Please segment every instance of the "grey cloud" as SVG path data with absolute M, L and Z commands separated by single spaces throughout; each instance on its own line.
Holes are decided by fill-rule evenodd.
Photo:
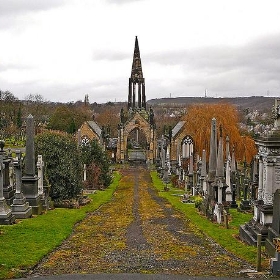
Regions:
M 116 61 L 129 59 L 131 55 L 128 53 L 118 51 L 116 52 L 109 50 L 100 50 L 98 51 L 94 51 L 93 56 L 92 54 L 92 59 L 95 60 L 99 60 Z
M 127 3 L 137 2 L 144 1 L 142 0 L 105 0 L 109 3 L 114 4 L 121 4 L 119 5 Z
M 66 2 L 65 0 L 0 0 L 0 15 L 3 16 L 11 16 L 23 13 L 35 11 L 46 10 L 59 6 L 60 6 Z
M 16 64 L 10 63 L 5 63 L 7 64 L 0 63 L 0 73 L 3 72 L 4 72 L 8 70 L 29 70 L 34 68 L 29 65 L 19 64 L 21 63 Z
M 180 88 L 186 93 L 195 89 L 197 90 L 199 87 L 194 85 L 200 85 L 200 90 L 203 95 L 203 88 L 209 88 L 216 94 L 227 95 L 251 95 L 249 94 L 263 95 L 269 90 L 279 95 L 280 87 L 279 77 L 280 69 L 280 34 L 276 34 L 262 38 L 245 45 L 232 47 L 226 46 L 206 47 L 197 49 L 181 50 L 173 51 L 162 53 L 151 53 L 146 56 L 147 61 L 160 64 L 164 67 L 164 65 L 179 65 L 184 72 L 185 78 L 178 82 L 175 91 L 179 92 Z

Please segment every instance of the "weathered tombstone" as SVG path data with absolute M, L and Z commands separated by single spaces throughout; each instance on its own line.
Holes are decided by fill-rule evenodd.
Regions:
M 37 173 L 38 179 L 38 193 L 40 197 L 41 203 L 43 207 L 43 210 L 48 210 L 49 208 L 49 186 L 44 186 L 44 162 L 42 156 L 43 155 L 38 155 L 37 164 L 36 163 L 38 175 Z
M 164 190 L 166 190 L 166 191 L 170 189 L 168 188 L 167 185 L 169 182 L 169 175 L 168 170 L 168 166 L 166 163 L 163 176 L 163 182 L 165 183 Z
M 230 159 L 228 158 L 226 162 L 226 187 L 227 185 L 226 192 L 226 199 L 227 203 L 231 203 L 232 201 L 232 195 L 231 180 L 230 163 Z
M 4 174 L 5 166 L 3 162 L 3 156 L 4 155 L 0 154 L 0 224 L 5 225 L 9 225 L 15 222 L 15 217 L 12 213 L 11 208 L 8 206 L 4 197 L 3 188 L 4 178 Z
M 13 162 L 14 167 L 15 171 L 16 181 L 16 190 L 15 197 L 11 206 L 11 209 L 14 216 L 19 219 L 23 219 L 31 217 L 32 213 L 32 209 L 28 202 L 26 200 L 21 190 L 21 186 L 22 182 L 21 183 L 22 175 L 22 160 L 21 153 L 18 149 L 18 151 L 16 151 L 16 158 Z
M 275 254 L 275 247 L 273 243 L 273 239 L 277 237 L 279 237 L 280 233 L 280 189 L 279 189 L 274 193 L 273 208 L 273 217 L 271 226 L 268 229 L 268 234 L 265 244 L 266 249 L 271 257 L 272 256 Z
M 38 194 L 42 196 L 44 195 L 44 191 L 43 178 L 43 171 L 44 163 L 42 157 L 42 155 L 38 155 L 37 165 L 35 166 L 37 166 L 38 176 Z
M 238 208 L 238 206 L 236 202 L 236 184 L 237 178 L 236 173 L 236 166 L 235 153 L 234 148 L 233 148 L 231 160 L 231 175 L 232 193 L 232 201 L 230 207 L 233 208 Z
M 3 163 L 5 167 L 3 173 L 3 194 L 5 198 L 6 202 L 9 206 L 11 205 L 14 198 L 14 195 L 15 191 L 13 187 L 14 186 L 10 184 L 9 168 L 11 160 L 8 158 L 6 153 L 4 150 L 5 141 L 1 141 L 0 144 L 0 154 L 2 154 L 3 158 Z
M 32 208 L 32 214 L 39 215 L 42 211 L 42 206 L 39 195 L 38 190 L 38 178 L 35 173 L 35 161 L 34 138 L 34 120 L 32 115 L 28 115 L 26 123 L 26 149 L 25 164 L 24 175 L 22 178 L 22 191 L 27 200 Z
M 280 99 L 276 99 L 274 109 L 274 127 L 272 131 L 255 140 L 258 147 L 259 171 L 258 199 L 255 203 L 254 208 L 254 216 L 250 222 L 240 226 L 239 234 L 241 239 L 251 244 L 256 245 L 256 235 L 261 234 L 263 244 L 268 236 L 268 228 L 271 227 L 273 219 L 273 196 L 276 190 L 280 189 L 280 114 L 279 110 L 280 106 Z M 267 252 L 272 252 L 269 248 Z
M 248 184 L 249 179 L 247 177 L 244 178 L 243 189 L 243 199 L 241 200 L 240 207 L 241 210 L 246 211 L 251 210 L 250 200 L 249 202 L 248 197 L 249 182 Z M 246 173 L 245 175 L 246 176 Z

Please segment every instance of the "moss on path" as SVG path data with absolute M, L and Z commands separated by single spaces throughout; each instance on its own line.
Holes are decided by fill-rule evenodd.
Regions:
M 238 276 L 240 270 L 252 267 L 222 249 L 219 245 L 208 239 L 187 223 L 182 214 L 173 209 L 167 201 L 157 195 L 156 191 L 152 186 L 150 175 L 147 169 L 136 167 L 121 170 L 123 176 L 115 193 L 112 200 L 90 215 L 75 228 L 73 235 L 64 242 L 56 251 L 52 253 L 34 269 L 33 275 L 47 275 L 77 273 L 152 273 L 181 274 L 201 276 L 205 275 L 220 276 Z

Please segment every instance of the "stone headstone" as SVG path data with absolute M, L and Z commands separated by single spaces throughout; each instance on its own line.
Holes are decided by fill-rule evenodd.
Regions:
M 42 157 L 42 155 L 38 155 L 37 164 L 38 180 L 38 193 L 39 195 L 43 195 L 44 193 L 44 187 L 43 183 L 44 179 L 43 176 L 43 171 L 44 163 Z
M 4 197 L 3 187 L 4 179 L 4 172 L 5 166 L 3 162 L 3 156 L 4 155 L 0 154 L 0 224 L 5 225 L 9 225 L 15 222 L 15 217 L 12 213 L 11 208 L 8 206 Z
M 22 191 L 27 201 L 32 208 L 32 213 L 37 215 L 42 213 L 42 205 L 38 191 L 38 178 L 35 172 L 35 160 L 34 139 L 35 135 L 34 124 L 34 120 L 32 115 L 27 116 L 26 129 L 26 147 L 25 164 L 24 175 L 22 178 Z
M 23 219 L 31 217 L 32 213 L 32 209 L 31 207 L 24 196 L 21 190 L 22 178 L 22 160 L 21 153 L 20 151 L 16 151 L 16 157 L 13 163 L 15 171 L 16 183 L 16 190 L 15 197 L 11 206 L 12 212 L 15 217 L 19 219 Z
M 213 118 L 211 124 L 211 128 L 210 145 L 209 164 L 209 181 L 214 181 L 215 176 L 216 172 L 217 160 L 217 135 L 216 120 L 217 119 Z

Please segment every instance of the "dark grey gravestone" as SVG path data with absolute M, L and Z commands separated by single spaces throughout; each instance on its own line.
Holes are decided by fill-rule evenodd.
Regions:
M 34 139 L 35 135 L 34 124 L 34 120 L 32 115 L 27 116 L 26 129 L 26 149 L 25 164 L 24 175 L 22 178 L 22 191 L 27 201 L 32 208 L 32 214 L 39 215 L 42 211 L 42 206 L 39 195 L 38 190 L 38 178 L 35 174 L 35 160 Z
M 21 186 L 22 182 L 21 183 L 22 177 L 22 166 L 21 161 L 22 163 L 21 153 L 20 151 L 16 151 L 16 158 L 13 163 L 14 164 L 16 181 L 16 187 L 15 200 L 14 198 L 13 203 L 11 206 L 12 212 L 15 217 L 19 219 L 23 219 L 31 217 L 32 213 L 32 209 L 31 207 L 24 196 L 21 190 Z
M 266 250 L 268 251 L 269 255 L 273 256 L 275 253 L 275 246 L 273 242 L 273 239 L 277 237 L 279 237 L 280 231 L 280 191 L 279 189 L 274 193 L 273 204 L 273 214 L 272 223 L 270 227 L 268 229 L 268 235 L 266 240 L 265 243 Z
M 0 224 L 3 225 L 8 225 L 14 223 L 15 219 L 14 215 L 12 215 L 12 212 L 10 208 L 7 204 L 3 194 L 4 173 L 5 166 L 3 162 L 3 156 L 4 155 L 0 154 Z

